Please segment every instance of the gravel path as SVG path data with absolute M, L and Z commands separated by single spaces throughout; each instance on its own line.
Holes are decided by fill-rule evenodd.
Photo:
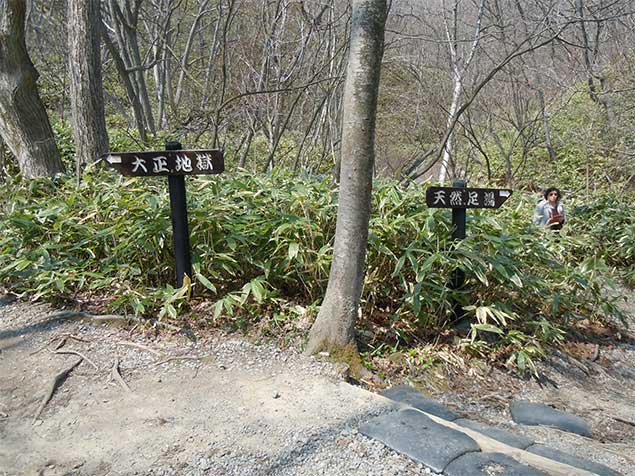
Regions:
M 240 338 L 218 336 L 193 342 L 182 336 L 161 335 L 140 327 L 130 329 L 74 319 L 47 306 L 28 303 L 3 304 L 0 299 L 0 476 L 29 475 L 200 475 L 347 476 L 422 475 L 435 473 L 357 432 L 360 424 L 393 409 L 392 404 L 382 397 L 346 383 L 339 366 L 304 356 L 293 349 L 281 350 L 271 345 L 254 345 Z M 626 343 L 613 349 L 603 349 L 599 361 L 609 373 L 594 366 L 587 372 L 575 373 L 575 366 L 554 358 L 540 366 L 552 384 L 512 380 L 504 374 L 494 395 L 478 391 L 460 395 L 449 392 L 436 396 L 462 416 L 524 434 L 542 443 L 607 465 L 627 476 L 635 476 L 635 400 L 635 347 Z M 512 424 L 507 403 L 514 396 L 550 404 L 588 419 L 599 439 L 590 439 L 547 428 Z M 54 376 L 79 359 L 76 354 L 54 354 L 58 350 L 78 352 L 87 357 L 60 386 L 37 419 L 33 418 Z M 130 391 L 112 378 L 115 362 Z M 494 372 L 481 382 L 486 383 L 498 373 Z
M 359 423 L 388 410 L 390 405 L 381 397 L 343 382 L 335 366 L 303 356 L 293 350 L 284 351 L 268 346 L 258 346 L 236 339 L 199 341 L 196 345 L 185 339 L 153 339 L 118 328 L 65 319 L 55 320 L 56 313 L 46 306 L 21 303 L 0 307 L 0 369 L 0 475 L 293 475 L 420 475 L 432 472 L 356 432 Z M 63 336 L 68 336 L 62 350 L 78 351 L 97 365 L 97 370 L 85 361 L 64 382 L 34 424 L 32 419 L 53 376 L 79 358 L 75 355 L 51 353 Z M 120 373 L 132 390 L 128 392 L 110 377 L 115 359 L 120 361 Z M 159 363 L 174 356 L 201 357 Z

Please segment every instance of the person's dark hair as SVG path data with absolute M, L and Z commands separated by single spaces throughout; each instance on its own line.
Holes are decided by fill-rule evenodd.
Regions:
M 560 190 L 554 187 L 550 187 L 546 189 L 543 194 L 545 200 L 548 200 L 548 197 L 550 193 L 555 192 L 557 193 L 557 200 L 559 201 L 562 197 Z

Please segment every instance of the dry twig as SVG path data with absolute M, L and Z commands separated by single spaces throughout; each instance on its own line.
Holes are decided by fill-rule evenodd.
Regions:
M 622 418 L 618 416 L 612 414 L 608 414 L 609 418 L 625 424 L 631 426 L 635 427 L 635 421 L 630 420 Z
M 119 359 L 117 356 L 111 370 L 111 375 L 114 380 L 128 392 L 132 392 L 131 388 L 128 385 L 123 379 L 119 371 Z
M 119 345 L 123 345 L 140 349 L 151 353 L 159 357 L 162 357 L 163 355 L 161 352 L 151 349 L 150 348 L 140 344 L 132 342 L 126 341 L 121 341 L 117 343 Z
M 155 363 L 154 366 L 158 366 L 172 361 L 187 360 L 200 360 L 211 357 L 211 356 L 207 355 L 199 356 L 189 356 L 185 355 L 187 356 L 173 356 L 163 360 Z
M 76 368 L 84 359 L 81 358 L 71 366 L 60 372 L 54 377 L 47 393 L 43 399 L 31 423 L 35 423 L 38 418 L 48 402 L 49 402 L 58 386 L 62 383 L 72 370 Z

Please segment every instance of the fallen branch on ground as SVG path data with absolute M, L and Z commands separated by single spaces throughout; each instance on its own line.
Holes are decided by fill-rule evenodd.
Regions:
M 58 373 L 53 379 L 47 393 L 43 399 L 31 423 L 35 423 L 48 402 L 49 402 L 58 386 L 62 383 L 72 370 L 76 368 L 84 359 L 81 358 L 71 366 L 64 370 Z
M 132 392 L 131 388 L 128 385 L 124 380 L 121 375 L 119 369 L 119 359 L 117 356 L 111 370 L 111 375 L 114 380 L 128 392 Z
M 121 341 L 116 344 L 121 345 L 123 345 L 140 349 L 151 353 L 159 357 L 163 357 L 163 353 L 160 352 L 149 348 L 143 345 L 137 343 L 126 341 Z
M 158 362 L 154 364 L 154 366 L 158 366 L 172 361 L 185 360 L 200 360 L 211 357 L 212 356 L 206 355 L 202 355 L 204 356 L 173 356 Z

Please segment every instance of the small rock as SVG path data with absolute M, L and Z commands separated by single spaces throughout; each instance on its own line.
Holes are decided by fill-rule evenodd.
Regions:
M 277 391 L 275 391 L 272 396 L 273 399 L 277 399 L 280 398 L 280 393 Z

